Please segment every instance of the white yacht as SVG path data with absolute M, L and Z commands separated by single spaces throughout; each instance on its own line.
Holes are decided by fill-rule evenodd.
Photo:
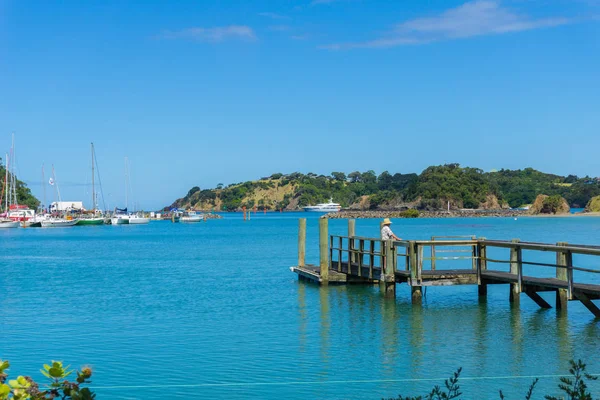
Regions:
M 0 218 L 0 228 L 18 228 L 20 223 L 18 222 L 20 221 L 14 221 L 8 218 Z
M 328 203 L 324 203 L 318 204 L 315 206 L 310 206 L 304 207 L 304 211 L 309 212 L 337 212 L 341 210 L 341 205 L 337 203 L 334 203 L 331 198 Z
M 71 219 L 59 218 L 47 218 L 49 219 L 42 220 L 41 223 L 41 227 L 71 227 L 76 225 L 79 221 L 79 219 L 75 218 Z
M 150 222 L 150 218 L 142 216 L 144 215 L 142 214 L 132 214 L 128 216 L 127 216 L 129 225 L 130 224 L 147 224 Z
M 201 222 L 204 220 L 204 214 L 200 213 L 198 213 L 195 211 L 189 211 L 184 215 L 180 217 L 180 222 L 184 223 Z
M 113 215 L 110 219 L 111 221 L 111 225 L 116 225 L 129 224 L 129 217 L 128 215 L 120 214 L 115 214 L 117 215 Z

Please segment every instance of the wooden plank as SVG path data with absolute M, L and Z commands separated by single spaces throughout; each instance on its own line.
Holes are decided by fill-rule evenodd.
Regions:
M 351 238 L 355 236 L 355 232 L 356 220 L 354 219 L 348 219 L 348 237 Z M 354 242 L 353 240 L 349 241 L 349 250 L 353 250 Z M 354 259 L 355 255 L 353 253 L 349 253 L 352 254 L 350 262 L 356 262 L 355 257 Z
M 328 285 L 329 275 L 329 267 L 328 234 L 328 219 L 324 218 L 319 218 L 319 235 L 320 265 L 320 274 L 323 285 Z
M 568 299 L 567 290 L 560 288 L 556 290 L 556 309 L 567 309 Z M 556 251 L 556 264 L 560 266 L 566 266 L 566 257 L 565 253 L 561 251 Z M 566 282 L 567 280 L 567 270 L 564 268 L 556 268 L 556 279 Z M 566 242 L 558 242 L 556 246 L 564 247 L 569 244 Z
M 567 296 L 569 300 L 573 300 L 573 267 L 572 254 L 571 250 L 567 250 L 566 254 L 565 255 L 567 271 Z
M 516 243 L 518 243 L 520 239 L 513 239 L 512 243 L 515 243 L 515 246 L 510 248 L 510 273 L 517 276 L 517 283 L 510 283 L 509 302 L 517 304 L 519 303 L 519 296 L 520 290 L 522 286 L 522 280 L 519 279 L 519 265 L 520 263 L 518 257 L 517 247 Z
M 564 247 L 555 245 L 548 244 L 532 243 L 523 242 L 518 244 L 518 245 L 514 242 L 503 241 L 493 240 L 486 240 L 482 242 L 491 247 L 495 247 L 514 248 L 518 246 L 525 250 L 552 251 L 550 252 L 565 251 Z M 600 255 L 600 248 L 582 247 L 571 245 L 570 246 L 566 246 L 568 250 L 572 251 L 572 253 L 577 254 L 596 255 L 596 256 Z
M 431 269 L 434 270 L 436 269 L 436 254 L 435 245 L 431 244 Z M 432 237 L 431 241 L 433 242 L 436 240 Z
M 369 264 L 369 278 L 372 279 L 373 279 L 373 272 L 375 257 L 374 255 L 375 251 L 375 242 L 373 241 L 369 241 L 370 245 Z
M 428 270 L 422 271 L 421 279 L 430 279 L 438 277 L 451 276 L 457 276 L 461 275 L 468 276 L 477 276 L 476 271 L 469 269 L 439 269 L 434 271 Z
M 385 261 L 385 266 L 384 283 L 383 288 L 385 297 L 395 297 L 395 282 L 393 264 L 394 263 L 393 258 L 394 258 L 393 247 L 392 241 L 386 241 L 385 246 L 385 255 L 386 253 Z
M 306 218 L 299 218 L 298 245 L 298 266 L 305 266 L 306 242 Z
M 364 257 L 365 241 L 362 239 L 359 240 L 358 260 L 358 277 L 362 276 L 362 270 Z
M 550 304 L 545 301 L 538 293 L 530 289 L 527 289 L 523 292 L 529 297 L 537 304 L 542 308 L 552 308 Z
M 479 241 L 477 247 L 477 257 L 478 257 L 477 261 L 478 287 L 478 296 L 483 297 L 487 296 L 487 284 L 483 283 L 481 277 L 482 271 L 487 270 L 487 249 L 485 244 Z M 485 240 L 485 237 L 480 239 Z
M 581 301 L 588 310 L 597 318 L 600 318 L 600 308 L 599 308 L 583 293 L 576 291 L 573 293 L 576 298 Z
M 421 287 L 417 285 L 421 282 L 418 281 L 418 273 L 417 269 L 418 267 L 417 250 L 416 246 L 415 241 L 409 241 L 408 253 L 410 260 L 410 274 L 411 296 L 412 304 L 420 305 L 422 302 L 422 296 Z
M 343 239 L 342 238 L 338 238 L 339 242 L 338 259 L 338 272 L 341 272 L 342 258 Z

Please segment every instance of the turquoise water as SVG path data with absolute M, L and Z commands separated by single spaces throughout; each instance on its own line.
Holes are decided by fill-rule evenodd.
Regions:
M 531 379 L 505 377 L 565 374 L 570 357 L 585 359 L 591 373 L 600 373 L 600 323 L 578 302 L 570 302 L 567 315 L 540 309 L 524 295 L 519 309 L 508 304 L 508 285 L 489 286 L 488 302 L 478 302 L 476 286 L 429 288 L 422 308 L 412 308 L 408 288 L 399 285 L 396 300 L 383 300 L 377 287 L 347 286 L 320 287 L 300 282 L 288 268 L 297 261 L 297 217 L 309 217 L 307 261 L 318 260 L 318 222 L 315 214 L 255 214 L 250 222 L 243 222 L 240 214 L 226 214 L 224 219 L 198 224 L 155 222 L 145 226 L 117 226 L 0 230 L 0 358 L 11 360 L 13 374 L 30 374 L 39 379 L 41 363 L 57 358 L 75 366 L 90 365 L 94 368 L 93 386 L 101 399 L 224 398 L 371 399 L 421 393 L 462 366 L 464 378 L 482 378 L 462 382 L 468 398 L 496 398 L 499 387 L 512 398 L 522 398 Z M 474 235 L 497 239 L 600 244 L 600 218 L 502 218 L 394 220 L 393 231 L 405 239 L 426 239 L 433 235 Z M 378 236 L 378 220 L 357 220 L 357 235 Z M 345 234 L 346 220 L 331 220 L 330 233 Z M 557 378 L 540 380 L 540 394 L 556 386 Z M 599 268 L 595 260 L 581 259 L 574 263 Z M 552 294 L 543 295 L 554 305 Z M 596 394 L 600 393 L 599 384 L 593 384 Z

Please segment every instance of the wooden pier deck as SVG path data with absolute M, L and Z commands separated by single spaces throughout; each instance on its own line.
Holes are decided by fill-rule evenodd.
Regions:
M 585 256 L 600 260 L 600 246 L 572 245 L 565 243 L 549 244 L 521 242 L 517 239 L 510 241 L 487 240 L 483 238 L 467 237 L 434 237 L 430 240 L 412 241 L 385 241 L 375 238 L 355 237 L 355 220 L 348 220 L 348 236 L 328 235 L 328 221 L 320 218 L 320 265 L 305 265 L 306 219 L 300 219 L 298 243 L 298 265 L 290 268 L 301 278 L 321 284 L 379 284 L 382 291 L 386 296 L 395 296 L 395 285 L 405 283 L 411 288 L 413 304 L 420 304 L 422 287 L 433 286 L 478 285 L 478 296 L 487 296 L 487 285 L 501 284 L 510 285 L 509 299 L 510 303 L 519 303 L 522 292 L 543 308 L 552 308 L 550 304 L 537 293 L 553 291 L 556 295 L 556 308 L 566 309 L 568 301 L 579 300 L 596 318 L 600 318 L 600 308 L 592 301 L 600 299 L 600 286 L 589 277 L 587 282 L 574 279 L 574 272 L 583 275 L 600 274 L 600 269 L 581 268 L 573 264 L 573 256 Z M 544 267 L 555 269 L 555 277 L 544 277 L 524 275 L 524 266 Z M 542 262 L 523 257 L 524 250 L 529 254 L 545 252 L 555 252 L 555 262 Z M 509 253 L 505 260 L 488 257 L 488 249 L 506 249 Z M 464 268 L 454 269 L 438 269 L 436 263 L 443 260 L 458 263 Z M 488 268 L 491 264 L 508 267 L 509 271 Z M 424 256 L 426 247 L 430 252 L 430 256 Z

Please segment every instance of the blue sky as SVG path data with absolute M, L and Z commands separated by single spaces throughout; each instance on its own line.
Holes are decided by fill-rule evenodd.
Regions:
M 86 200 L 90 178 L 89 142 L 95 143 L 105 196 L 111 207 L 125 203 L 124 156 L 129 158 L 134 199 L 142 209 L 156 209 L 185 194 L 195 184 L 203 188 L 257 178 L 276 172 L 311 172 L 328 174 L 332 171 L 418 172 L 430 165 L 454 162 L 483 169 L 532 167 L 557 174 L 599 175 L 600 115 L 600 0 L 410 1 L 338 0 L 224 1 L 22 1 L 0 0 L 0 151 L 8 151 L 12 131 L 16 135 L 18 173 L 39 197 L 42 193 L 40 170 L 44 162 L 47 176 L 53 163 L 63 200 Z

